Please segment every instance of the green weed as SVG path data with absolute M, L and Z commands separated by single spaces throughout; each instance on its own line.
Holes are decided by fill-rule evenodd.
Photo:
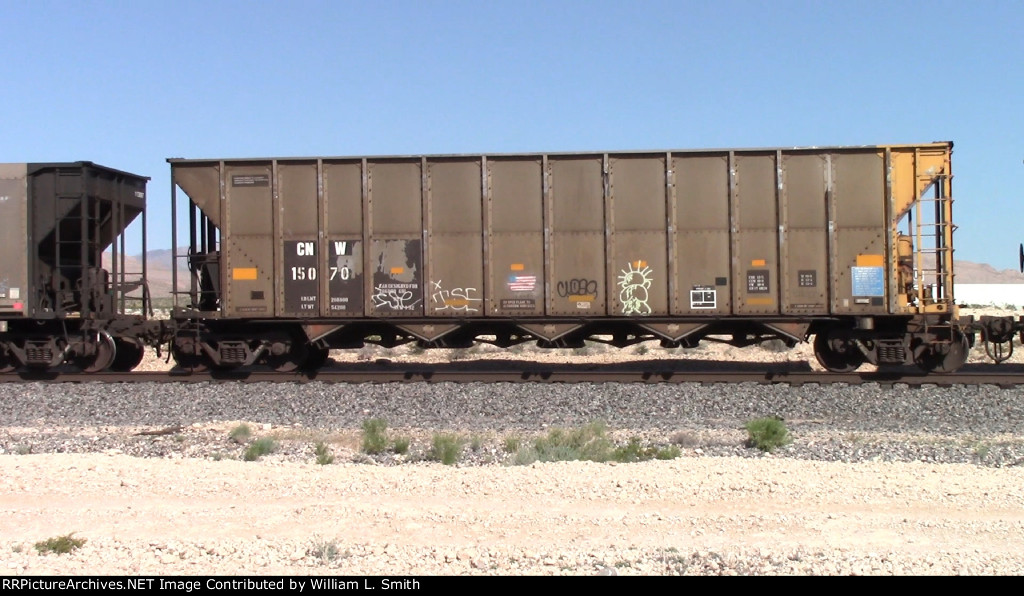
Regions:
M 229 434 L 229 438 L 233 441 L 240 444 L 245 442 L 252 436 L 252 430 L 246 423 L 242 423 L 232 429 Z
M 388 425 L 384 419 L 375 418 L 364 421 L 362 425 L 363 432 L 362 443 L 362 451 L 370 455 L 383 453 L 387 449 L 388 443 L 386 430 Z
M 523 441 L 521 437 L 515 436 L 509 436 L 504 439 L 504 450 L 508 453 L 516 453 L 523 445 Z
M 451 434 L 435 434 L 433 437 L 432 446 L 428 454 L 428 458 L 434 461 L 438 461 L 446 465 L 452 465 L 458 461 L 462 448 L 462 441 L 457 435 Z
M 632 437 L 626 445 L 615 448 L 612 453 L 611 458 L 615 461 L 623 463 L 629 463 L 649 460 L 654 459 L 664 460 L 673 459 L 679 457 L 681 453 L 680 449 L 674 445 L 669 447 L 659 448 L 653 446 L 645 447 L 642 446 L 638 437 Z
M 87 540 L 79 538 L 74 538 L 72 532 L 67 535 L 51 538 L 44 541 L 36 542 L 34 546 L 37 551 L 41 554 L 46 554 L 50 553 L 59 554 L 66 554 L 70 553 L 84 545 Z
M 276 442 L 272 438 L 264 437 L 253 442 L 245 451 L 243 455 L 244 461 L 253 461 L 258 460 L 261 456 L 269 454 L 276 450 L 277 446 Z
M 394 440 L 393 445 L 393 451 L 397 454 L 405 454 L 408 452 L 410 444 L 410 439 L 407 437 L 399 437 Z
M 517 451 L 513 462 L 519 465 L 526 465 L 538 461 L 542 462 L 586 460 L 600 462 L 608 461 L 611 456 L 612 446 L 610 441 L 606 436 L 606 425 L 602 422 L 593 422 L 583 427 L 575 429 L 551 429 L 546 436 L 536 439 L 532 445 L 521 447 Z
M 765 452 L 770 452 L 791 442 L 791 438 L 783 421 L 776 417 L 766 417 L 748 421 L 745 426 L 748 433 L 748 439 L 746 443 L 748 447 L 755 447 Z
M 334 457 L 325 443 L 321 441 L 315 444 L 314 451 L 316 458 L 316 463 L 320 465 L 328 465 L 334 463 Z

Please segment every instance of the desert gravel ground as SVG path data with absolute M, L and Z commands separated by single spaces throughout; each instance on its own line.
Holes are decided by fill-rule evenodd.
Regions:
M 0 385 L 0 574 L 484 575 L 489 574 L 591 575 L 710 574 L 1022 574 L 1024 565 L 1024 393 L 1020 389 L 724 386 L 475 385 L 331 386 L 192 384 L 188 386 Z M 578 427 L 599 413 L 617 442 L 638 436 L 647 445 L 679 447 L 679 458 L 632 463 L 557 462 L 516 465 L 503 448 L 510 437 L 529 441 L 557 426 Z M 783 415 L 795 441 L 769 455 L 743 445 L 742 421 L 758 415 Z M 360 422 L 375 415 L 387 419 L 393 432 L 408 437 L 414 445 L 407 455 L 368 456 L 359 450 Z M 457 433 L 466 441 L 462 460 L 450 467 L 423 456 L 435 432 Z M 275 437 L 280 449 L 253 462 L 240 459 L 244 446 L 228 437 L 242 422 L 252 427 L 254 437 Z M 39 540 L 72 534 L 86 542 L 71 554 L 41 554 L 33 547 Z M 451 358 L 455 355 L 367 352 L 332 356 L 337 360 Z M 741 357 L 780 361 L 807 359 L 806 347 L 785 352 L 752 348 Z M 317 466 L 311 446 L 319 440 L 329 446 L 335 463 Z M 587 361 L 622 356 L 594 349 L 571 357 Z M 736 355 L 708 347 L 707 359 L 726 360 Z M 630 358 L 667 357 L 656 349 Z
M 366 465 L 148 459 L 103 454 L 0 456 L 0 472 L 6 478 L 0 527 L 8 574 L 340 574 L 352 575 L 463 574 L 596 574 L 608 569 L 620 574 L 1018 574 L 1024 571 L 1024 470 L 920 463 L 844 463 L 740 458 L 693 458 L 629 464 L 551 463 L 520 467 L 447 467 L 436 463 L 391 467 Z M 31 546 L 38 539 L 73 532 L 88 542 L 70 555 L 38 555 Z

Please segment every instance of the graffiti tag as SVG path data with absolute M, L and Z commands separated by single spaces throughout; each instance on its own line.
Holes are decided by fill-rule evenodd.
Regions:
M 379 309 L 398 310 L 413 310 L 420 301 L 419 299 L 414 300 L 414 294 L 413 290 L 417 288 L 417 284 L 388 283 L 377 285 L 372 296 L 375 308 Z
M 432 281 L 433 289 L 431 296 L 431 300 L 435 310 L 449 310 L 469 312 L 476 312 L 480 309 L 473 307 L 483 300 L 473 296 L 478 290 L 475 288 L 461 288 L 443 289 L 441 281 Z
M 598 282 L 594 280 L 580 278 L 557 282 L 556 289 L 558 296 L 572 300 L 582 300 L 587 299 L 592 300 L 596 300 L 598 292 Z
M 619 298 L 623 305 L 623 315 L 637 314 L 642 315 L 650 314 L 652 311 L 648 303 L 649 295 L 648 291 L 652 282 L 651 276 L 652 270 L 644 261 L 633 261 L 628 264 L 627 268 L 620 271 L 619 280 L 620 293 Z

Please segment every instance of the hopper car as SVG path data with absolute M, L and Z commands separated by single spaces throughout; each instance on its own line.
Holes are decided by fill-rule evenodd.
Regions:
M 139 217 L 145 237 L 145 195 L 148 178 L 83 161 L 84 162 L 0 164 L 0 242 L 4 248 L 0 265 L 0 372 L 9 372 L 19 368 L 52 368 L 68 362 L 89 373 L 107 369 L 128 371 L 142 360 L 146 345 L 158 342 L 164 334 L 161 324 L 142 315 L 150 308 L 144 257 L 140 265 L 127 266 L 124 230 Z
M 329 350 L 415 342 L 424 347 L 466 347 L 482 341 L 505 347 L 529 341 L 550 348 L 578 347 L 591 340 L 622 347 L 653 340 L 666 347 L 693 346 L 705 338 L 742 346 L 777 338 L 790 345 L 813 338 L 816 357 L 830 371 L 850 371 L 863 363 L 916 365 L 930 371 L 953 371 L 965 362 L 973 338 L 974 320 L 959 316 L 953 295 L 952 142 L 911 145 L 630 152 L 237 159 L 170 159 L 173 202 L 186 195 L 190 242 L 181 254 L 191 273 L 177 297 L 171 351 L 179 365 L 191 367 L 230 367 L 264 363 L 281 370 L 319 367 Z
M 952 142 L 907 145 L 609 152 L 206 159 L 170 158 L 173 268 L 171 316 L 154 320 L 146 277 L 146 178 L 87 162 L 0 165 L 0 222 L 6 257 L 0 264 L 0 371 L 73 365 L 85 371 L 128 370 L 139 364 L 146 346 L 166 347 L 179 367 L 195 370 L 266 366 L 279 371 L 314 370 L 327 362 L 328 350 L 415 343 L 424 348 L 464 348 L 484 341 L 504 348 L 528 342 L 547 348 L 574 348 L 592 340 L 621 348 L 653 340 L 665 347 L 694 347 L 704 340 L 747 346 L 778 339 L 790 346 L 811 340 L 817 360 L 829 371 L 852 371 L 862 364 L 915 365 L 930 372 L 951 372 L 963 365 L 979 331 L 993 360 L 1004 360 L 1024 324 L 1009 317 L 962 317 L 954 299 Z M 124 229 L 141 218 L 142 258 L 129 272 Z

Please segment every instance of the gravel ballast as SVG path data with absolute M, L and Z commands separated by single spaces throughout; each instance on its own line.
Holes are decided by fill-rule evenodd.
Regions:
M 0 531 L 6 574 L 88 573 L 516 574 L 806 574 L 1024 573 L 1024 437 L 1024 403 L 1020 390 L 991 387 L 822 386 L 655 384 L 329 384 L 317 383 L 11 384 L 0 386 L 0 471 L 5 476 Z M 645 445 L 679 447 L 678 459 L 633 463 L 556 462 L 514 466 L 509 439 L 526 443 L 556 428 L 575 428 L 602 420 L 616 445 L 637 437 Z M 745 421 L 768 415 L 783 418 L 793 442 L 769 454 L 746 446 Z M 369 418 L 386 419 L 389 436 L 409 438 L 409 452 L 368 455 L 360 451 L 361 425 Z M 463 441 L 459 463 L 451 467 L 427 460 L 435 433 L 455 433 Z M 38 554 L 34 542 L 73 532 L 87 542 L 69 555 Z M 259 438 L 272 438 L 278 448 L 255 461 L 241 461 L 246 445 Z M 316 465 L 313 445 L 327 444 L 336 463 Z M 252 428 L 251 439 L 232 440 L 231 431 L 244 423 Z

